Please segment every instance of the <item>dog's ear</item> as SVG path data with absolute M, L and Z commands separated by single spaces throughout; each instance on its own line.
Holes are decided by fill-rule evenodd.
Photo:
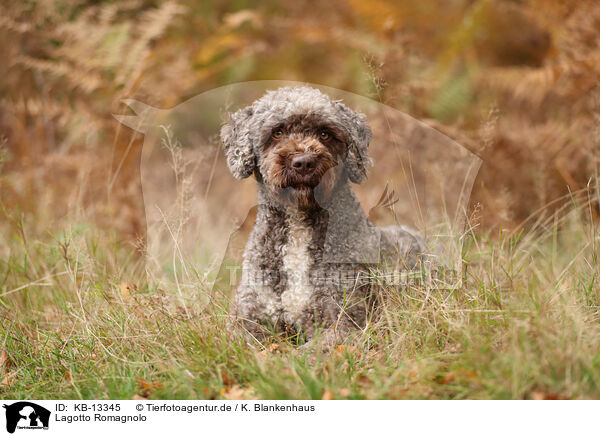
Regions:
M 228 167 L 235 178 L 242 179 L 249 177 L 253 173 L 256 163 L 250 131 L 253 112 L 253 107 L 247 107 L 236 112 L 230 115 L 227 123 L 222 128 L 220 134 L 227 160 Z
M 368 124 L 366 116 L 361 113 L 353 111 L 343 104 L 338 102 L 337 106 L 343 118 L 343 122 L 345 129 L 348 133 L 347 144 L 347 155 L 345 163 L 347 173 L 350 180 L 354 183 L 361 183 L 367 178 L 367 169 L 372 163 L 368 155 L 368 147 L 372 136 L 372 132 Z

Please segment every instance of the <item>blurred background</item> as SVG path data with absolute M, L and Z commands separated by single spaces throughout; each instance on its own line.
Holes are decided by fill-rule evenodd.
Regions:
M 366 96 L 418 118 L 468 148 L 484 160 L 473 189 L 470 208 L 472 224 L 482 231 L 528 225 L 531 216 L 554 212 L 566 204 L 586 200 L 586 189 L 595 185 L 600 147 L 600 4 L 595 0 L 456 0 L 390 1 L 342 0 L 337 2 L 225 1 L 117 1 L 43 0 L 4 3 L 0 26 L 0 205 L 4 210 L 1 220 L 27 220 L 44 229 L 60 225 L 65 220 L 92 224 L 136 242 L 144 239 L 145 221 L 139 168 L 143 136 L 120 124 L 112 114 L 132 114 L 120 100 L 131 97 L 155 107 L 170 108 L 198 94 L 231 83 L 255 80 L 290 80 L 310 82 Z

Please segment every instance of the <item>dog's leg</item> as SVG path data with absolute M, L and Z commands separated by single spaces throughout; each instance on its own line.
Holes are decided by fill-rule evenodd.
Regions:
M 238 288 L 230 310 L 232 322 L 232 329 L 242 331 L 246 338 L 248 343 L 262 343 L 272 337 L 274 331 L 281 329 L 281 307 L 280 299 L 274 293 L 270 287 L 255 283 L 254 286 L 242 283 Z

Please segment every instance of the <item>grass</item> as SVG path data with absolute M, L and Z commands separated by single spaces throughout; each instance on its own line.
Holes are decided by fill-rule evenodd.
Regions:
M 588 219 L 589 209 L 573 206 L 567 214 L 540 219 L 526 232 L 471 235 L 463 253 L 466 275 L 463 287 L 450 292 L 414 287 L 400 291 L 387 289 L 382 300 L 382 317 L 369 325 L 357 338 L 329 353 L 302 352 L 280 337 L 264 348 L 252 347 L 229 335 L 225 327 L 226 299 L 206 293 L 203 282 L 154 285 L 146 279 L 143 262 L 130 245 L 86 225 L 72 226 L 58 233 L 36 233 L 36 227 L 7 215 L 0 246 L 0 339 L 3 351 L 0 357 L 0 395 L 6 399 L 128 399 L 132 398 L 177 399 L 257 398 L 262 399 L 455 399 L 600 398 L 600 341 L 598 267 L 598 226 Z

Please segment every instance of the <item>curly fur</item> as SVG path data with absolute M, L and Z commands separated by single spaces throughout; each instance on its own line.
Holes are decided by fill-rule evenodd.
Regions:
M 352 110 L 345 105 L 310 87 L 288 87 L 270 91 L 251 105 L 232 114 L 220 132 L 229 168 L 236 178 L 242 179 L 254 174 L 258 184 L 258 210 L 255 224 L 245 249 L 241 281 L 233 305 L 233 313 L 242 323 L 246 330 L 257 338 L 268 334 L 268 325 L 275 329 L 304 333 L 310 340 L 317 327 L 335 327 L 345 335 L 350 329 L 363 326 L 373 302 L 372 286 L 364 279 L 366 270 L 375 263 L 390 260 L 408 267 L 414 266 L 424 249 L 424 239 L 416 232 L 401 226 L 378 228 L 368 221 L 348 182 L 360 183 L 365 180 L 370 162 L 367 152 L 372 133 L 365 116 Z M 314 171 L 308 175 L 301 174 L 291 167 L 291 158 L 300 154 L 309 154 L 316 159 Z M 327 131 L 327 139 L 319 140 L 319 132 Z
M 318 90 L 310 87 L 286 87 L 271 91 L 251 105 L 230 115 L 229 123 L 222 128 L 221 135 L 229 167 L 233 175 L 239 179 L 249 177 L 254 171 L 256 165 L 260 165 L 260 146 L 266 141 L 272 129 L 284 120 L 297 115 L 317 115 L 325 122 L 338 127 L 348 134 L 348 157 L 346 163 L 350 180 L 355 183 L 360 183 L 366 179 L 367 167 L 370 163 L 366 153 L 372 134 L 364 115 L 353 111 L 339 101 L 332 100 Z

